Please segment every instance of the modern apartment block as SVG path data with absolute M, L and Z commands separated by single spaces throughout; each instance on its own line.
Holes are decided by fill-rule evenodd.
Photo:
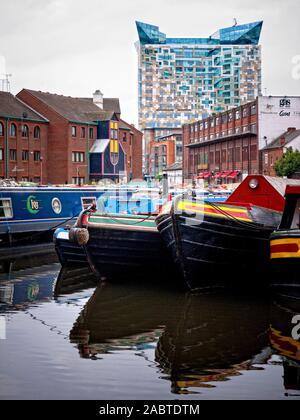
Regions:
M 251 101 L 261 94 L 261 50 L 259 42 L 263 21 L 241 25 L 237 25 L 219 30 L 211 36 L 204 38 L 167 38 L 165 34 L 161 32 L 157 26 L 136 22 L 139 38 L 136 46 L 138 53 L 138 73 L 139 127 L 144 133 L 146 161 L 146 171 L 149 152 L 148 144 L 152 139 L 151 130 L 155 129 L 155 138 L 170 134 L 184 124 L 206 117 L 211 114 L 225 111 Z

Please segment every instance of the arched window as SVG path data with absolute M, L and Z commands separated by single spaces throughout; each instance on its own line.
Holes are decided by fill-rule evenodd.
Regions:
M 22 137 L 28 138 L 29 136 L 29 130 L 27 125 L 22 125 Z
M 34 129 L 34 138 L 36 139 L 40 139 L 40 128 L 39 126 L 35 126 Z
M 16 137 L 17 131 L 16 125 L 13 123 L 11 123 L 10 126 L 10 137 Z
M 2 122 L 0 122 L 0 136 L 4 136 L 4 126 Z

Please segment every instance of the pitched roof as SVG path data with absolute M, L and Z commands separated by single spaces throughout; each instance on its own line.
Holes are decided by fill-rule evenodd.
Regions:
M 175 162 L 175 163 L 169 166 L 166 170 L 169 171 L 177 171 L 182 170 L 182 162 Z
M 10 93 L 4 92 L 0 92 L 0 116 L 6 117 L 10 117 L 39 121 L 48 121 L 48 120 L 36 112 L 16 97 Z
M 263 150 L 275 149 L 283 147 L 285 147 L 293 140 L 299 136 L 300 136 L 300 129 L 296 129 L 298 130 L 291 130 L 287 131 L 275 139 L 268 145 L 263 148 Z M 282 139 L 284 139 L 284 143 L 283 144 Z
M 104 98 L 103 101 L 103 107 L 105 111 L 112 111 L 118 114 L 122 114 L 121 113 L 120 103 L 118 98 Z
M 94 104 L 92 98 L 79 98 L 61 95 L 38 91 L 24 89 L 40 100 L 45 103 L 59 114 L 69 121 L 75 122 L 90 123 L 94 122 L 97 120 L 101 121 L 105 120 L 109 120 L 112 116 L 114 112 L 110 110 L 101 110 L 98 106 Z
M 91 149 L 90 148 L 90 153 L 103 153 L 106 149 L 110 141 L 109 139 L 102 139 L 100 140 L 96 140 Z

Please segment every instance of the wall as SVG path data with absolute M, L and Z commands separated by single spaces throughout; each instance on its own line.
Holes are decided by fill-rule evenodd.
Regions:
M 266 96 L 258 98 L 259 138 L 259 148 L 262 149 L 273 140 L 278 137 L 290 127 L 300 128 L 300 97 L 286 97 L 282 96 L 271 97 Z M 284 104 L 283 100 L 289 101 Z M 268 139 L 264 139 L 265 136 Z

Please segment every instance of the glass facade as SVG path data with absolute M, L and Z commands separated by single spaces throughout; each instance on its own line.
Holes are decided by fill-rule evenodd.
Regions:
M 218 113 L 251 101 L 261 94 L 261 50 L 258 44 L 263 22 L 258 22 L 221 29 L 208 38 L 168 38 L 155 26 L 137 22 L 139 41 L 136 45 L 139 59 L 138 85 L 139 99 L 139 124 L 141 130 L 153 129 L 158 132 L 180 128 L 182 124 L 206 117 L 212 113 Z

